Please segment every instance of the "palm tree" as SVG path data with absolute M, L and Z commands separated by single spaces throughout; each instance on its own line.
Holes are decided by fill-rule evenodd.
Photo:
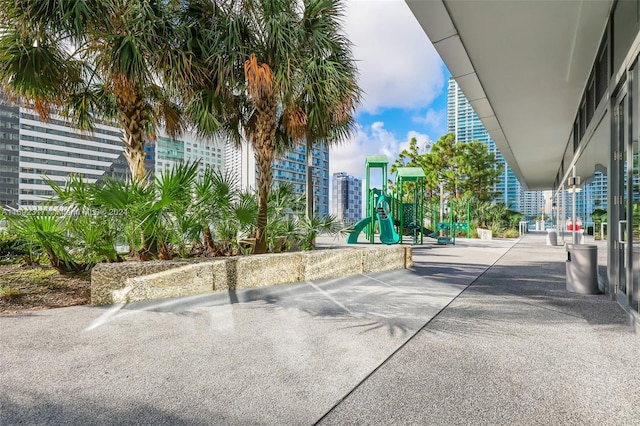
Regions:
M 179 133 L 182 127 L 180 110 L 169 95 L 176 85 L 172 81 L 193 79 L 197 73 L 190 60 L 190 54 L 183 49 L 186 35 L 175 18 L 181 5 L 175 1 L 120 0 L 90 0 L 72 1 L 50 0 L 0 0 L 0 83 L 5 91 L 33 106 L 44 120 L 48 117 L 50 106 L 55 106 L 81 129 L 92 130 L 96 118 L 115 119 L 124 130 L 122 141 L 133 180 L 143 180 L 145 176 L 145 137 L 152 135 L 157 125 L 164 125 L 171 136 Z
M 238 141 L 241 134 L 245 135 L 254 149 L 258 174 L 258 211 L 255 253 L 265 253 L 267 246 L 265 231 L 268 219 L 267 203 L 272 184 L 271 168 L 275 153 L 305 135 L 308 129 L 314 143 L 318 137 L 334 141 L 341 128 L 351 125 L 344 117 L 343 111 L 352 111 L 353 106 L 328 81 L 335 73 L 328 72 L 318 73 L 315 81 L 311 78 L 315 56 L 322 51 L 325 63 L 335 51 L 349 59 L 348 43 L 335 32 L 339 27 L 338 23 L 342 8 L 340 0 L 248 0 L 240 2 L 229 0 L 192 0 L 184 20 L 190 22 L 193 51 L 203 58 L 211 71 L 207 77 L 196 83 L 185 107 L 188 114 L 201 132 L 221 132 Z M 304 103 L 313 104 L 303 94 L 320 98 L 317 109 L 325 115 L 312 116 Z M 329 117 L 339 125 L 334 126 L 330 135 L 319 127 L 318 120 Z M 346 93 L 358 93 L 354 81 Z M 322 25 L 313 25 L 314 15 Z M 324 100 L 328 93 L 332 96 L 330 100 Z M 345 83 L 339 80 L 335 86 Z
M 306 142 L 307 165 L 306 170 L 306 214 L 309 219 L 313 218 L 314 212 L 313 159 L 313 149 L 316 144 L 334 145 L 348 137 L 355 128 L 354 111 L 360 101 L 361 91 L 356 83 L 357 69 L 352 56 L 350 41 L 342 34 L 340 24 L 344 11 L 340 0 L 315 0 L 305 2 L 303 21 L 303 29 L 306 33 L 304 48 L 305 49 L 304 78 L 296 99 L 304 120 L 294 120 L 291 124 L 300 126 L 289 130 L 296 137 L 303 137 Z

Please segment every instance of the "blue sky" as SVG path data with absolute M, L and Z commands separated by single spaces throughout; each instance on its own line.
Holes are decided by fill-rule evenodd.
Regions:
M 406 147 L 411 137 L 416 137 L 421 146 L 430 141 L 435 141 L 446 132 L 446 89 L 449 73 L 421 27 L 403 0 L 346 0 L 347 12 L 344 24 L 345 32 L 354 45 L 354 56 L 357 61 L 360 75 L 359 83 L 364 92 L 364 98 L 357 115 L 358 129 L 350 139 L 330 151 L 330 172 L 344 172 L 364 178 L 364 159 L 366 155 L 387 154 L 392 162 L 399 151 Z

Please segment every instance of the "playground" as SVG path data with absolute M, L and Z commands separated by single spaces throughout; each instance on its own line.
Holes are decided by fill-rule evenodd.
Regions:
M 466 232 L 470 238 L 470 209 L 467 204 L 467 219 L 464 223 L 454 221 L 453 209 L 448 209 L 441 195 L 439 203 L 434 203 L 429 224 L 434 230 L 425 227 L 425 198 L 424 189 L 425 173 L 421 167 L 399 167 L 395 174 L 394 191 L 388 187 L 388 158 L 384 155 L 370 155 L 365 158 L 366 175 L 365 180 L 365 216 L 355 224 L 347 239 L 348 244 L 357 244 L 360 234 L 364 233 L 367 242 L 374 245 L 377 241 L 387 245 L 403 243 L 403 236 L 409 236 L 412 244 L 424 244 L 424 237 L 432 239 L 438 244 L 455 244 L 458 232 Z M 381 188 L 372 188 L 371 183 L 371 172 L 379 170 L 381 177 Z

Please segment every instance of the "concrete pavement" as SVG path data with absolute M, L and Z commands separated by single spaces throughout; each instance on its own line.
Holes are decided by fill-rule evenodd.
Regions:
M 633 368 L 637 371 L 640 345 L 619 307 L 604 296 L 575 296 L 564 291 L 564 248 L 545 246 L 540 236 L 528 236 L 521 240 L 461 241 L 455 246 L 427 245 L 414 248 L 414 268 L 332 280 L 107 307 L 77 307 L 37 312 L 24 315 L 0 316 L 0 424 L 316 424 L 515 424 L 557 424 L 557 418 L 570 423 L 626 424 L 627 420 L 640 418 L 632 380 Z
M 604 295 L 583 296 L 565 292 L 564 247 L 545 247 L 543 235 L 528 235 L 509 251 L 373 374 L 322 419 L 321 425 L 377 424 L 462 425 L 621 425 L 640 424 L 640 395 L 637 378 L 640 367 L 640 339 L 628 324 L 626 316 L 617 304 Z

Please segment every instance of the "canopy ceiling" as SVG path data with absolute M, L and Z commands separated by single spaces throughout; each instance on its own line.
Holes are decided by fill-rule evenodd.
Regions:
M 405 0 L 482 121 L 510 166 L 526 189 L 551 189 L 564 154 L 581 98 L 604 31 L 612 1 L 526 1 L 520 0 L 506 1 L 484 0 L 465 1 L 435 0 L 428 1 Z

